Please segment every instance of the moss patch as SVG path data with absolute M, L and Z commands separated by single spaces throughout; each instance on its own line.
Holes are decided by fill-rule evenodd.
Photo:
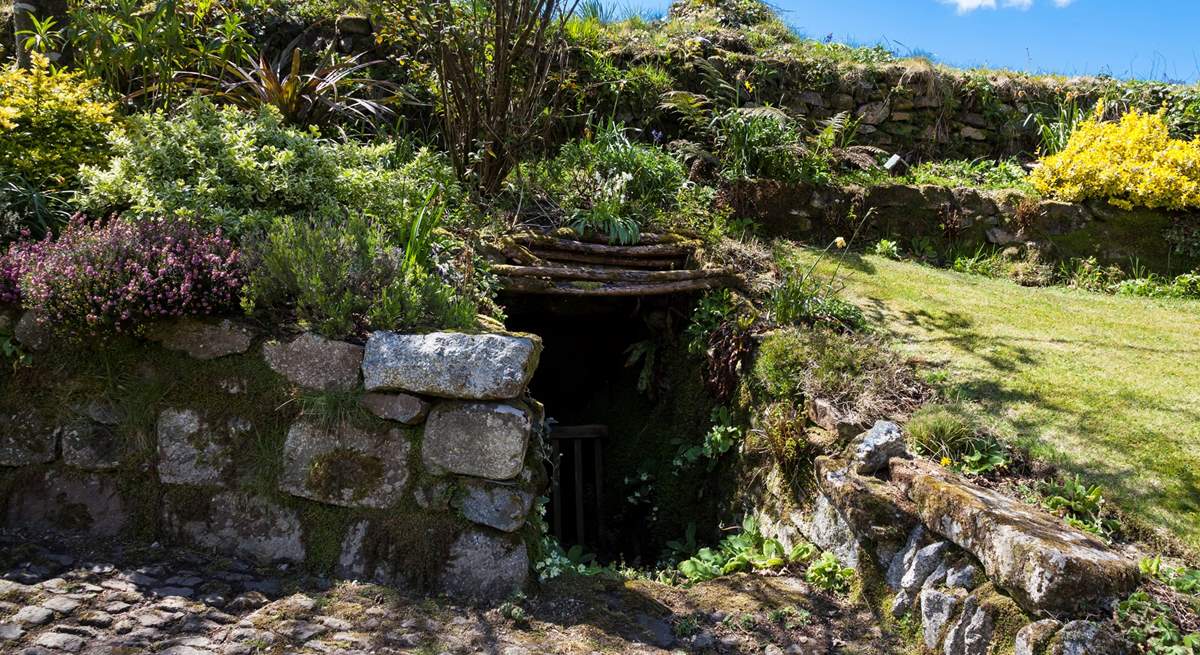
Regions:
M 309 468 L 306 487 L 326 498 L 343 498 L 346 491 L 350 491 L 350 500 L 355 501 L 361 500 L 382 482 L 384 474 L 384 464 L 378 458 L 345 448 L 338 448 L 325 453 L 314 459 Z

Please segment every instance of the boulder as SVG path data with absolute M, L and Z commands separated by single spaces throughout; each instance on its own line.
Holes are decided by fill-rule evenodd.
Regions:
M 116 468 L 121 464 L 124 447 L 123 441 L 109 425 L 95 425 L 88 423 L 78 423 L 61 429 L 61 443 L 63 460 L 69 466 L 84 470 L 110 470 Z
M 925 646 L 931 651 L 936 650 L 946 634 L 951 621 L 956 615 L 958 608 L 962 605 L 966 594 L 961 591 L 943 591 L 933 588 L 928 588 L 921 591 L 920 600 L 920 606 L 922 622 L 922 635 Z
M 402 500 L 409 477 L 408 459 L 410 448 L 409 438 L 404 430 L 397 428 L 382 432 L 371 432 L 349 424 L 343 424 L 333 429 L 308 421 L 301 421 L 292 426 L 288 433 L 283 450 L 283 470 L 279 489 L 290 494 L 333 505 L 382 509 L 390 507 Z
M 305 333 L 287 343 L 272 341 L 263 345 L 263 358 L 273 370 L 287 378 L 293 385 L 320 390 L 349 390 L 358 386 L 360 369 L 363 358 L 363 346 L 333 340 L 311 333 Z
M 14 467 L 48 463 L 56 460 L 57 440 L 57 431 L 46 428 L 33 412 L 24 412 L 14 415 L 0 416 L 0 467 Z
M 1014 650 L 1014 655 L 1043 655 L 1051 640 L 1057 633 L 1062 626 L 1061 622 L 1053 619 L 1045 619 L 1028 624 L 1018 631 L 1015 639 Z
M 362 401 L 363 406 L 373 414 L 383 419 L 395 421 L 408 425 L 415 425 L 421 423 L 427 415 L 429 408 L 429 403 L 415 396 L 402 393 L 391 394 L 379 393 L 371 393 L 363 396 Z
M 525 586 L 528 580 L 530 564 L 527 549 L 523 540 L 506 535 L 501 535 L 481 530 L 469 530 L 461 535 L 451 547 L 448 560 L 440 579 L 439 589 L 452 596 L 482 601 L 497 601 L 508 597 Z
M 889 421 L 878 421 L 871 429 L 858 436 L 850 447 L 851 459 L 855 472 L 861 475 L 871 475 L 888 468 L 889 461 L 895 457 L 906 458 L 910 456 L 907 450 L 903 434 L 899 426 Z
M 115 480 L 110 477 L 91 473 L 64 471 L 48 471 L 29 485 L 18 488 L 9 497 L 6 526 L 17 526 L 39 530 L 59 530 L 87 534 L 98 537 L 115 537 L 124 530 L 129 520 L 129 510 Z
M 1130 645 L 1118 634 L 1113 631 L 1109 626 L 1092 621 L 1076 620 L 1068 623 L 1050 640 L 1046 650 L 1047 655 L 1125 655 L 1132 651 Z
M 474 480 L 468 480 L 463 483 L 463 495 L 460 501 L 460 508 L 464 517 L 473 522 L 507 532 L 514 532 L 520 529 L 525 523 L 535 499 L 534 493 L 518 486 L 497 484 Z
M 367 391 L 402 391 L 455 399 L 499 400 L 512 399 L 521 395 L 528 384 L 537 365 L 542 345 L 540 339 L 534 336 L 509 336 L 497 334 L 472 335 L 457 333 L 436 333 L 421 335 L 404 335 L 387 332 L 375 332 L 369 338 L 362 367 Z
M 1136 562 L 1111 549 L 1091 535 L 1069 526 L 1058 518 L 996 491 L 979 487 L 940 467 L 924 461 L 893 459 L 892 479 L 904 489 L 915 504 L 918 515 L 927 526 L 967 551 L 980 561 L 990 579 L 1006 590 L 1022 608 L 1031 613 L 1043 612 L 1086 613 L 1104 605 L 1112 598 L 1127 595 L 1139 582 L 1139 572 Z
M 254 334 L 248 327 L 227 319 L 219 321 L 190 318 L 182 318 L 155 326 L 147 334 L 148 339 L 159 342 L 167 349 L 184 352 L 196 359 L 208 360 L 247 352 L 253 342 Z
M 510 404 L 449 401 L 437 404 L 431 411 L 426 422 L 422 448 L 422 459 L 427 469 L 436 473 L 445 471 L 462 475 L 500 480 L 511 479 L 518 475 L 522 469 L 532 427 L 530 412 L 523 403 Z
M 303 562 L 305 554 L 302 525 L 296 512 L 257 495 L 231 491 L 217 494 L 201 509 L 176 505 L 171 496 L 166 497 L 164 505 L 164 527 L 175 539 L 198 547 L 250 558 L 262 564 L 269 564 L 281 561 Z
M 234 438 L 247 427 L 239 421 L 232 421 L 223 429 L 211 427 L 195 410 L 171 408 L 161 411 L 157 423 L 158 455 L 158 473 L 160 481 L 167 484 L 217 485 L 223 482 L 232 466 L 232 446 Z

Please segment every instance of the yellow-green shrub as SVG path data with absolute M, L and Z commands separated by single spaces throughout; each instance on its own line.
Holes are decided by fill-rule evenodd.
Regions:
M 96 165 L 105 161 L 108 151 L 107 135 L 113 126 L 116 106 L 101 99 L 96 82 L 76 72 L 52 69 L 45 57 L 35 54 L 30 70 L 11 68 L 0 72 L 0 172 L 18 176 L 29 184 L 39 188 L 60 188 L 72 186 L 82 164 Z
M 1104 122 L 1098 113 L 1085 120 L 1071 136 L 1066 147 L 1061 153 L 1044 158 L 1029 179 L 1040 192 L 1065 200 L 1104 199 L 1117 206 L 1125 208 L 1140 207 L 1175 210 L 1200 207 L 1200 140 L 1186 141 L 1170 138 L 1163 111 L 1152 115 L 1132 110 L 1116 122 Z

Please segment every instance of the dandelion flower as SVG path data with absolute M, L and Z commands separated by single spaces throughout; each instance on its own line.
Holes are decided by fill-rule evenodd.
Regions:
M 838 249 L 842 249 L 846 248 L 847 244 L 846 240 L 840 236 L 834 240 L 834 244 Z

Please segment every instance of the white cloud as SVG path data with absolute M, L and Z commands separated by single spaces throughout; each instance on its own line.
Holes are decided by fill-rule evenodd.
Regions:
M 1032 7 L 1034 0 L 940 0 L 944 3 L 955 6 L 958 13 L 963 14 L 982 9 L 994 9 L 998 7 L 1026 10 Z M 1052 0 L 1055 6 L 1061 8 L 1070 5 L 1075 0 Z

